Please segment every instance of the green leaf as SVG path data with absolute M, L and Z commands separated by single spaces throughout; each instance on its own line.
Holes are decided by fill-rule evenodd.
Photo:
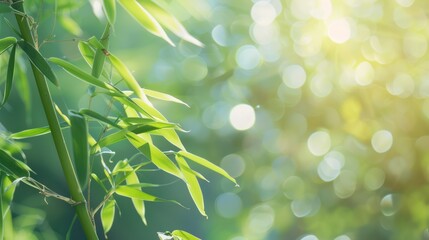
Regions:
M 238 185 L 235 179 L 230 176 L 227 172 L 218 166 L 203 158 L 188 152 L 184 151 L 182 151 L 178 152 L 178 154 L 186 158 L 211 170 L 223 176 L 231 181 L 236 184 L 237 187 Z
M 203 47 L 205 45 L 195 38 L 190 34 L 188 32 L 182 24 L 171 14 L 159 6 L 155 3 L 151 1 L 143 0 L 138 0 L 139 4 L 150 12 L 159 23 L 163 26 L 171 31 L 176 35 L 184 40 L 189 42 L 197 46 Z
M 172 233 L 173 236 L 181 238 L 183 240 L 201 240 L 200 238 L 196 237 L 193 235 L 185 231 L 181 230 L 174 230 Z
M 3 99 L 1 103 L 0 102 L 0 107 L 2 107 L 6 102 L 10 94 L 12 86 L 12 84 L 14 76 L 15 61 L 16 45 L 13 45 L 9 58 L 7 73 L 6 80 L 5 89 Z
M 181 172 L 175 164 L 161 151 L 154 145 L 148 142 L 139 136 L 133 133 L 128 133 L 127 137 L 131 144 L 141 152 L 149 159 L 160 169 L 177 177 L 183 180 L 183 176 Z
M 18 160 L 13 157 L 8 153 L 1 149 L 0 150 L 0 171 L 2 171 L 11 176 L 13 176 L 17 178 L 22 177 L 27 177 L 30 175 L 30 171 L 31 169 L 24 163 Z
M 86 73 L 76 66 L 62 59 L 53 57 L 48 59 L 49 61 L 54 63 L 58 65 L 68 72 L 72 75 L 80 79 L 89 84 L 108 90 L 118 92 L 115 88 L 108 84 L 98 79 L 87 73 Z
M 95 173 L 91 173 L 92 180 L 93 178 L 100 186 L 101 187 L 102 187 L 105 192 L 108 192 L 107 188 L 105 187 L 103 183 Z
M 108 232 L 109 232 L 113 224 L 114 219 L 115 215 L 115 205 L 116 203 L 114 199 L 112 198 L 110 198 L 110 199 L 106 201 L 101 210 L 100 215 L 103 228 L 105 236 Z
M 145 95 L 141 89 L 139 84 L 130 71 L 123 62 L 119 60 L 115 55 L 110 54 L 108 57 L 112 65 L 124 80 L 126 84 L 140 99 L 145 100 L 147 99 Z
M 117 123 L 112 121 L 108 118 L 103 116 L 100 114 L 89 109 L 81 109 L 80 112 L 82 114 L 97 120 L 101 122 L 105 123 L 116 128 L 122 129 L 121 128 Z
M 185 148 L 179 137 L 177 133 L 174 129 L 161 129 L 156 131 L 153 133 L 163 137 L 172 144 L 182 150 L 185 150 Z
M 87 62 L 90 67 L 92 67 L 95 55 L 95 52 L 91 47 L 88 42 L 84 41 L 79 41 L 78 46 L 79 51 L 82 56 L 86 62 Z M 49 60 L 51 60 L 50 58 Z
M 88 129 L 87 122 L 84 116 L 77 112 L 73 111 L 69 111 L 69 115 L 71 126 L 72 144 L 74 160 L 76 168 L 76 173 L 80 184 L 82 189 L 85 189 L 88 183 L 90 172 L 90 165 L 89 163 L 90 159 L 90 155 L 88 139 Z
M 152 90 L 147 89 L 143 89 L 143 91 L 146 95 L 151 97 L 154 98 L 165 101 L 173 102 L 181 104 L 186 106 L 189 107 L 189 105 L 179 99 L 176 98 L 168 94 Z
M 119 0 L 119 2 L 130 15 L 141 25 L 145 28 L 151 33 L 163 39 L 173 46 L 174 46 L 174 44 L 170 39 L 161 26 L 151 14 L 136 1 L 134 0 Z
M 49 126 L 44 126 L 46 127 L 41 127 L 37 128 L 27 129 L 19 132 L 13 133 L 10 136 L 10 138 L 15 139 L 23 139 L 40 136 L 47 134 L 51 132 Z M 61 123 L 61 127 L 63 128 L 67 128 L 69 124 L 65 123 Z
M 188 190 L 193 200 L 199 211 L 203 216 L 207 217 L 207 216 L 204 209 L 204 201 L 202 192 L 197 178 L 193 171 L 189 166 L 183 157 L 179 155 L 176 155 L 176 160 L 183 174 L 186 181 Z
M 116 1 L 114 0 L 103 0 L 103 8 L 108 21 L 110 25 L 114 25 L 116 18 Z
M 183 207 L 183 205 L 182 205 L 176 201 L 172 200 L 168 200 L 160 198 L 144 192 L 135 188 L 121 185 L 123 186 L 119 186 L 115 189 L 115 193 L 122 196 L 134 199 L 146 201 L 155 202 L 168 202 L 178 204 L 178 205 Z
M 25 52 L 32 64 L 36 66 L 37 69 L 51 81 L 54 85 L 58 86 L 58 81 L 50 66 L 39 52 L 39 51 L 34 48 L 33 46 L 28 43 L 24 41 L 19 41 L 17 42 L 21 49 Z
M 5 37 L 7 38 L 0 39 L 0 54 L 1 54 L 11 46 L 12 46 L 12 45 L 17 43 L 17 39 L 13 37 Z
M 141 218 L 144 224 L 147 225 L 147 221 L 145 215 L 145 208 L 144 201 L 139 199 L 134 199 L 133 197 L 132 201 L 134 208 Z M 139 179 L 135 171 L 132 171 L 127 174 L 126 181 L 127 185 L 137 184 L 141 184 L 140 183 Z M 126 161 L 127 168 L 133 170 L 133 169 Z M 127 186 L 133 188 L 140 190 L 142 189 L 139 187 L 135 187 Z

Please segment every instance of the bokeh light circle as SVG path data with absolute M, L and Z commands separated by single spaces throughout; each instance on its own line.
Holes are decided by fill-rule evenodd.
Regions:
M 250 105 L 244 104 L 238 104 L 232 108 L 230 112 L 229 119 L 231 124 L 236 130 L 243 131 L 248 129 L 252 127 L 255 123 L 255 113 L 254 109 Z

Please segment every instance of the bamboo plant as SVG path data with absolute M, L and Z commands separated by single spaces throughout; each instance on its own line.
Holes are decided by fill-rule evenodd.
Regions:
M 0 239 L 13 239 L 13 221 L 10 210 L 15 188 L 19 183 L 27 185 L 38 190 L 46 197 L 53 197 L 66 202 L 74 209 L 87 239 L 98 239 L 95 221 L 101 221 L 105 238 L 114 223 L 118 197 L 130 198 L 144 225 L 147 221 L 145 215 L 145 202 L 176 202 L 152 195 L 142 190 L 150 183 L 140 182 L 139 171 L 151 165 L 178 178 L 185 183 L 191 197 L 200 213 L 205 216 L 204 202 L 199 180 L 206 180 L 202 174 L 193 169 L 189 163 L 202 166 L 221 175 L 237 184 L 235 180 L 224 170 L 207 160 L 187 151 L 179 138 L 178 131 L 183 131 L 179 125 L 171 122 L 152 104 L 151 98 L 188 106 L 187 104 L 171 95 L 142 87 L 125 63 L 115 55 L 115 50 L 109 49 L 109 40 L 116 21 L 117 4 L 119 5 L 145 29 L 171 45 L 175 45 L 164 29 L 167 29 L 180 38 L 202 48 L 203 44 L 191 35 L 176 18 L 154 1 L 140 0 L 102 0 L 104 13 L 107 19 L 102 36 L 98 38 L 94 36 L 78 42 L 78 48 L 83 60 L 89 65 L 90 72 L 62 58 L 43 56 L 39 50 L 39 41 L 34 19 L 26 13 L 24 0 L 0 0 L 0 13 L 14 15 L 16 24 L 8 24 L 15 33 L 15 36 L 5 36 L 0 38 L 0 53 L 8 56 L 7 71 L 1 106 L 5 105 L 11 92 L 12 85 L 19 77 L 20 63 L 16 64 L 17 51 L 24 54 L 28 60 L 47 121 L 47 127 L 32 128 L 12 133 L 4 131 L 1 133 L 0 150 L 0 213 Z M 55 147 L 70 194 L 70 196 L 62 196 L 49 188 L 53 183 L 42 183 L 37 180 L 34 173 L 27 164 L 22 146 L 22 139 L 37 137 L 46 134 L 52 135 Z M 60 109 L 51 97 L 50 88 L 57 88 L 60 84 L 51 65 L 56 65 L 68 72 L 71 80 L 75 77 L 87 84 L 92 98 L 104 98 L 112 110 L 107 116 L 90 107 L 83 109 Z M 109 167 L 104 158 L 110 153 L 109 146 L 125 140 L 138 150 L 138 154 L 127 159 L 116 160 L 114 167 Z M 159 239 L 200 239 L 184 231 L 176 230 L 171 232 L 158 233 Z M 104 198 L 98 203 L 91 202 L 91 185 L 99 185 L 105 192 Z M 152 140 L 152 136 L 160 136 L 172 144 L 175 148 L 164 152 Z M 63 131 L 70 131 L 72 136 L 70 147 L 66 143 Z M 95 173 L 96 166 L 102 166 L 104 175 L 100 176 Z M 98 123 L 102 128 L 90 129 L 93 122 Z M 87 206 L 97 206 L 92 209 Z

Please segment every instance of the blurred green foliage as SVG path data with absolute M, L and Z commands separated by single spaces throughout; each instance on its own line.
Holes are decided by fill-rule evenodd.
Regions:
M 208 174 L 211 184 L 201 183 L 206 199 L 207 220 L 198 214 L 197 209 L 182 209 L 163 203 L 148 204 L 147 213 L 150 225 L 142 227 L 138 216 L 131 212 L 131 204 L 121 209 L 121 215 L 111 231 L 111 239 L 129 239 L 168 229 L 184 229 L 204 239 L 256 240 L 295 239 L 311 240 L 318 239 L 429 239 L 428 223 L 429 219 L 429 189 L 426 184 L 429 172 L 429 128 L 427 124 L 429 117 L 428 39 L 429 35 L 428 3 L 424 1 L 404 0 L 387 1 L 375 0 L 330 0 L 178 1 L 158 1 L 176 15 L 193 35 L 206 45 L 203 49 L 171 37 L 178 45 L 174 48 L 147 33 L 136 32 L 137 24 L 129 17 L 118 17 L 111 41 L 111 48 L 124 50 L 116 54 L 127 60 L 142 86 L 169 93 L 182 99 L 190 105 L 191 109 L 155 103 L 165 115 L 192 133 L 182 136 L 190 151 L 202 155 L 225 168 L 240 183 L 240 188 L 234 188 L 227 181 Z M 49 1 L 26 2 L 38 18 L 39 39 L 57 51 L 45 52 L 45 56 L 65 56 L 70 60 L 79 60 L 76 39 L 91 37 L 78 35 L 82 32 L 100 35 L 100 20 L 91 11 L 97 13 L 96 2 L 91 6 L 84 1 L 73 2 L 73 8 L 66 7 L 58 12 L 58 18 L 42 12 L 50 11 Z M 17 202 L 44 209 L 46 218 L 33 231 L 41 233 L 49 225 L 49 230 L 64 235 L 73 217 L 72 211 L 51 199 L 47 207 L 40 196 L 28 189 L 17 189 Z M 12 91 L 11 100 L 1 112 L 1 120 L 9 131 L 44 125 L 39 102 L 33 99 L 31 115 L 27 115 L 17 92 Z M 29 141 L 28 164 L 41 176 L 53 178 L 64 185 L 57 162 L 42 160 L 56 157 L 51 152 L 39 152 L 40 147 L 53 143 L 47 136 Z M 72 89 L 65 94 L 56 96 L 60 104 L 70 108 L 87 107 L 88 94 L 78 102 L 71 100 L 86 93 L 86 86 L 58 72 L 61 88 Z M 184 187 L 174 183 L 152 192 L 162 196 L 176 196 L 176 200 L 191 207 L 191 201 Z M 2 20 L 0 34 L 7 34 L 11 31 Z M 157 176 L 157 181 L 165 183 L 173 180 L 168 176 Z M 120 145 L 114 150 L 118 153 L 132 151 Z M 6 60 L 2 58 L 1 79 L 4 75 Z M 60 10 L 63 4 L 71 1 L 57 1 Z M 154 174 L 148 173 L 144 177 L 149 181 Z M 28 192 L 36 196 L 24 199 Z

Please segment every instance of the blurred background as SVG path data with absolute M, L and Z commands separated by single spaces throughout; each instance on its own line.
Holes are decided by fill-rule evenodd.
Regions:
M 177 46 L 173 47 L 145 31 L 119 7 L 118 18 L 109 48 L 130 67 L 143 87 L 169 93 L 187 102 L 190 108 L 170 103 L 154 102 L 168 118 L 191 132 L 181 135 L 188 150 L 204 157 L 226 169 L 240 184 L 239 189 L 218 175 L 205 172 L 211 183 L 202 183 L 208 219 L 198 214 L 184 185 L 168 175 L 160 172 L 149 172 L 141 178 L 152 183 L 171 184 L 149 191 L 162 197 L 179 201 L 189 209 L 166 203 L 147 203 L 148 226 L 144 226 L 127 198 L 120 202 L 120 212 L 109 235 L 110 239 L 157 239 L 156 233 L 180 228 L 207 240 L 266 240 L 289 239 L 311 240 L 390 239 L 429 239 L 429 187 L 427 183 L 429 175 L 429 60 L 428 49 L 429 21 L 428 16 L 429 2 L 409 0 L 264 0 L 242 1 L 212 0 L 159 0 L 161 4 L 174 14 L 187 28 L 189 32 L 205 44 L 203 49 L 172 37 Z M 57 0 L 58 7 L 56 22 L 52 0 L 26 1 L 27 6 L 38 25 L 42 53 L 46 56 L 64 57 L 76 64 L 85 65 L 77 49 L 77 40 L 101 35 L 105 21 L 98 1 L 79 1 Z M 16 202 L 12 209 L 16 217 L 16 223 L 25 238 L 54 239 L 65 235 L 73 218 L 73 209 L 54 199 L 47 199 L 22 184 L 16 194 Z M 48 186 L 65 195 L 69 195 L 57 159 L 50 135 L 27 140 L 27 158 L 39 181 L 57 184 Z M 30 76 L 31 99 L 23 100 L 15 89 L 7 106 L 1 110 L 0 121 L 9 132 L 47 125 Z M 86 85 L 57 68 L 61 89 L 52 88 L 57 103 L 63 110 L 87 107 L 89 98 Z M 134 154 L 134 150 L 126 144 L 118 144 L 112 164 Z M 12 30 L 1 20 L 0 37 L 13 34 Z M 7 59 L 5 55 L 1 60 L 1 80 L 5 78 Z M 79 226 L 75 227 L 71 239 L 84 239 Z M 12 22 L 12 17 L 3 15 Z

